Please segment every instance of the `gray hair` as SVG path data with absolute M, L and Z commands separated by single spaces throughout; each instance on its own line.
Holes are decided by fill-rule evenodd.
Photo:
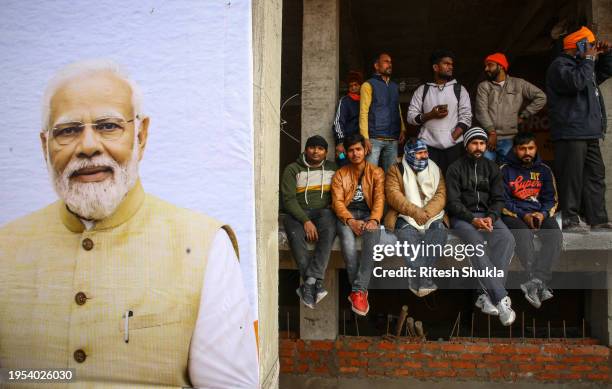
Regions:
M 103 72 L 109 72 L 124 81 L 130 86 L 132 94 L 132 105 L 135 116 L 141 114 L 142 95 L 139 87 L 128 75 L 128 74 L 122 66 L 111 60 L 107 59 L 94 59 L 81 61 L 69 64 L 58 71 L 50 80 L 43 96 L 42 107 L 42 132 L 49 131 L 50 107 L 51 99 L 60 87 L 64 85 L 67 81 L 83 76 Z

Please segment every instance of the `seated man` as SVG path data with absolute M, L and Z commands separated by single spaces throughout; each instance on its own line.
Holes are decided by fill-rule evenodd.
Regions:
M 559 257 L 562 245 L 562 233 L 554 217 L 558 205 L 556 188 L 554 176 L 550 168 L 542 162 L 537 152 L 535 137 L 532 133 L 520 133 L 514 137 L 512 151 L 507 154 L 506 159 L 508 163 L 502 166 L 501 170 L 505 186 L 505 204 L 502 219 L 514 236 L 517 243 L 517 254 L 521 262 L 528 273 L 529 280 L 521 286 L 526 298 L 534 307 L 539 308 L 542 302 L 553 297 L 551 290 L 547 288 L 546 283 L 552 279 L 552 265 Z M 536 257 L 533 240 L 535 233 L 539 235 L 543 245 L 539 256 Z
M 333 242 L 336 235 L 336 217 L 329 207 L 331 201 L 330 188 L 331 180 L 337 167 L 333 162 L 326 160 L 328 145 L 323 137 L 316 135 L 309 138 L 306 143 L 304 152 L 291 164 L 285 168 L 281 183 L 281 190 L 284 207 L 288 214 L 283 221 L 292 253 L 298 267 L 303 283 L 296 291 L 304 305 L 312 309 L 327 293 L 323 286 L 324 275 L 329 259 Z M 316 243 L 313 255 L 308 252 L 307 241 Z
M 350 163 L 339 169 L 334 176 L 332 182 L 332 207 L 338 219 L 337 228 L 348 275 L 352 290 L 349 299 L 353 311 L 358 314 L 364 316 L 368 313 L 369 309 L 367 288 L 372 274 L 374 245 L 379 243 L 381 233 L 379 226 L 383 214 L 384 202 L 384 173 L 382 169 L 370 163 L 365 161 L 365 138 L 360 134 L 354 134 L 345 138 L 344 145 Z M 359 235 L 362 239 L 362 246 L 361 253 L 357 254 L 356 239 Z
M 385 228 L 390 231 L 395 230 L 395 234 L 400 242 L 406 242 L 411 245 L 423 244 L 428 245 L 443 246 L 447 239 L 447 231 L 443 224 L 444 210 L 446 198 L 446 190 L 444 178 L 438 166 L 433 161 L 429 159 L 427 145 L 421 140 L 417 140 L 413 143 L 409 142 L 405 144 L 403 161 L 392 166 L 386 176 L 385 183 L 385 192 L 389 209 L 385 217 Z M 406 257 L 407 266 L 416 269 L 418 276 L 409 278 L 409 289 L 419 297 L 423 297 L 437 289 L 430 277 L 419 278 L 419 267 L 432 267 L 437 259 L 435 255 L 423 255 L 417 258 Z
M 511 307 L 511 300 L 505 288 L 505 279 L 508 266 L 513 255 L 515 244 L 513 236 L 500 219 L 502 209 L 504 205 L 504 192 L 502 176 L 496 163 L 483 157 L 486 150 L 488 138 L 487 133 L 479 127 L 473 127 L 464 134 L 464 142 L 467 153 L 449 166 L 446 177 L 447 193 L 447 210 L 451 218 L 451 226 L 456 234 L 466 243 L 474 245 L 484 245 L 486 249 L 483 255 L 470 257 L 471 267 L 476 270 L 502 270 L 504 277 L 479 277 L 479 282 L 485 291 L 479 297 L 476 304 L 485 314 L 499 315 L 501 323 L 506 326 L 513 324 L 516 316 Z

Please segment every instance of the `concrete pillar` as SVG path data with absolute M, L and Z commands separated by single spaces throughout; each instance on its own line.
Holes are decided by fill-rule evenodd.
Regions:
M 307 138 L 313 135 L 322 135 L 328 142 L 331 148 L 327 159 L 333 159 L 333 151 L 334 142 L 331 129 L 338 100 L 339 70 L 339 0 L 303 0 L 302 88 L 301 95 L 302 108 L 301 119 L 301 145 L 303 150 Z
M 325 275 L 325 287 L 328 293 L 326 298 L 316 305 L 316 309 L 310 309 L 300 304 L 300 339 L 311 340 L 334 339 L 338 336 L 339 310 L 338 275 L 337 268 L 328 268 Z
M 278 348 L 278 193 L 279 162 L 280 90 L 282 23 L 282 0 L 253 0 L 252 5 L 253 49 L 253 86 L 255 181 L 256 251 L 258 278 L 259 355 L 261 388 L 266 389 L 278 388 L 279 363 Z
M 612 113 L 612 79 L 609 79 L 600 86 L 606 106 L 608 122 L 607 137 L 602 143 L 601 149 L 604 163 L 606 167 L 606 184 L 607 188 L 606 195 L 606 204 L 609 216 L 612 216 Z M 593 30 L 598 39 L 612 41 L 612 0 L 592 0 L 592 24 Z M 612 346 L 612 266 L 609 262 L 608 271 L 608 277 L 607 302 L 607 315 L 608 321 L 607 330 L 607 344 Z

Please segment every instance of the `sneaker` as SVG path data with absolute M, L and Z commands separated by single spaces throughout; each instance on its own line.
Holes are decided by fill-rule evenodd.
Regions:
M 595 231 L 595 232 L 599 231 L 602 232 L 606 232 L 612 230 L 612 223 L 608 222 L 604 223 L 603 223 L 592 225 L 591 226 L 591 231 Z
M 562 224 L 562 230 L 563 232 L 572 233 L 580 233 L 585 234 L 589 232 L 589 231 L 588 227 L 584 225 L 579 222 L 573 221 L 564 221 Z
M 349 295 L 348 299 L 351 304 L 352 311 L 359 315 L 364 316 L 369 312 L 369 306 L 367 297 L 369 292 L 360 290 L 358 291 L 354 291 Z
M 476 307 L 480 308 L 483 313 L 486 314 L 495 316 L 499 315 L 499 313 L 498 309 L 494 306 L 489 297 L 486 293 L 482 293 L 478 298 L 475 304 Z
M 539 290 L 542 284 L 539 279 L 532 279 L 520 285 L 520 288 L 523 292 L 526 299 L 530 304 L 536 308 L 541 308 L 541 303 L 540 299 L 538 295 Z
M 324 287 L 323 284 L 323 280 L 320 280 L 318 278 L 315 284 L 316 298 L 316 303 L 318 304 L 321 300 L 327 296 L 328 292 Z
M 497 305 L 497 308 L 499 312 L 499 316 L 501 323 L 505 326 L 509 326 L 515 321 L 516 317 L 515 313 L 511 307 L 511 300 L 509 296 L 505 296 Z
M 431 279 L 432 278 L 422 278 L 418 290 L 418 294 L 416 294 L 420 297 L 424 297 L 433 292 L 437 290 L 437 286 L 436 285 Z
M 541 302 L 551 299 L 554 297 L 552 289 L 549 288 L 544 285 L 539 289 L 539 298 Z
M 408 287 L 411 292 L 420 297 L 419 294 L 419 283 L 420 283 L 418 278 L 414 278 L 410 277 L 408 280 Z
M 310 284 L 303 283 L 296 291 L 296 292 L 300 298 L 301 302 L 307 307 L 311 309 L 315 309 L 315 284 L 308 285 Z

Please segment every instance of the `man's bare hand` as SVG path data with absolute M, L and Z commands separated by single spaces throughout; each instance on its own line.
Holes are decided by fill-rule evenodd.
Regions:
M 497 136 L 495 132 L 490 132 L 488 137 L 487 148 L 490 151 L 495 151 L 496 149 L 497 140 Z
M 318 232 L 316 227 L 313 222 L 309 220 L 304 223 L 304 229 L 306 236 L 307 241 L 311 242 L 315 242 L 318 241 Z
M 346 155 L 345 149 L 343 145 L 344 144 L 339 144 L 335 147 L 336 157 L 337 159 L 341 153 L 345 153 Z
M 543 216 L 545 215 L 539 212 L 535 212 L 533 213 L 532 213 L 534 221 L 533 219 L 533 221 L 535 229 L 540 229 L 545 217 Z
M 352 219 L 350 219 L 347 223 L 353 232 L 356 236 L 360 236 L 363 232 L 363 228 L 365 224 L 365 222 L 360 220 Z
M 524 215 L 523 220 L 527 226 L 531 229 L 535 229 L 534 222 L 534 217 L 532 213 L 527 213 L 529 214 Z
M 461 127 L 456 127 L 454 131 L 453 131 L 451 135 L 454 141 L 456 141 L 463 133 L 463 131 Z
M 472 225 L 478 230 L 483 230 L 491 232 L 493 229 L 492 220 L 489 216 L 484 218 L 474 218 L 472 221 Z
M 429 219 L 429 215 L 424 210 L 420 209 L 419 208 L 416 212 L 416 213 L 413 218 L 419 225 L 423 225 L 426 224 Z
M 369 138 L 366 138 L 365 141 L 365 151 L 366 155 L 370 154 L 370 153 L 372 149 L 372 144 Z
M 441 119 L 447 116 L 448 114 L 448 110 L 443 107 L 439 105 L 437 105 L 429 112 L 425 114 L 425 118 L 426 120 L 435 119 Z
M 373 231 L 377 229 L 378 227 L 378 223 L 374 220 L 370 220 L 366 222 L 363 227 L 364 231 Z
M 493 232 L 493 221 L 491 217 L 486 217 L 482 219 L 486 227 L 487 231 L 491 232 L 492 230 Z

